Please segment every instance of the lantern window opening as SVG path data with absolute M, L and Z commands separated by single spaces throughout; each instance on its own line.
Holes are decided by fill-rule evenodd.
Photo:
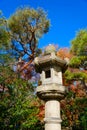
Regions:
M 50 78 L 51 76 L 51 71 L 50 70 L 46 70 L 45 73 L 45 78 Z

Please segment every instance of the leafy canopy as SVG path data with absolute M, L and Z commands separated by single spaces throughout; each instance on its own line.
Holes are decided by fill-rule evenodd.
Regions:
M 25 56 L 25 54 L 28 59 L 29 60 L 34 59 L 35 55 L 36 55 L 38 42 L 39 38 L 44 34 L 48 32 L 50 23 L 47 17 L 46 11 L 45 13 L 42 9 L 39 9 L 41 8 L 35 10 L 35 9 L 27 7 L 23 8 L 20 8 L 10 17 L 8 21 L 8 25 L 11 31 L 12 39 L 12 44 L 13 42 L 12 46 L 16 52 L 20 55 L 18 56 L 24 58 Z
M 85 29 L 81 29 L 83 30 L 78 31 L 75 38 L 71 41 L 71 52 L 75 55 L 86 55 L 87 57 L 87 30 Z
M 1 11 L 0 12 L 0 49 L 7 47 L 10 41 L 10 35 L 7 30 L 6 25 L 6 20 Z

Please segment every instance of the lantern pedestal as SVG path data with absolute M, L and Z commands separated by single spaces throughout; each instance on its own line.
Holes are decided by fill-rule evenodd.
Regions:
M 48 84 L 46 85 L 38 86 L 37 89 L 37 94 L 39 98 L 45 101 L 45 116 L 44 120 L 45 124 L 45 130 L 61 130 L 61 123 L 62 121 L 60 115 L 60 103 L 59 101 L 64 97 L 65 87 L 60 85 L 59 86 L 58 88 L 58 84 Z

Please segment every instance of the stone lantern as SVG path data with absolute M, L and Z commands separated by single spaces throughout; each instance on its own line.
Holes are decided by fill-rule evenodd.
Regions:
M 36 71 L 40 73 L 41 77 L 41 85 L 37 87 L 37 88 L 36 92 L 38 97 L 43 100 L 45 101 L 45 119 L 44 117 L 45 125 L 45 130 L 61 130 L 61 123 L 62 119 L 61 121 L 60 110 L 60 100 L 63 99 L 63 98 L 65 94 L 65 87 L 63 85 L 62 77 L 62 73 L 66 70 L 67 66 L 67 65 L 66 61 L 63 60 L 57 56 L 56 55 L 56 50 L 54 46 L 52 45 L 48 45 L 50 46 L 47 46 L 45 50 L 44 55 L 39 57 L 35 58 L 35 65 Z

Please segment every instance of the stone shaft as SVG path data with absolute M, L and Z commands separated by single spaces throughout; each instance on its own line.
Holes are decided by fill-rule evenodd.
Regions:
M 59 101 L 55 100 L 48 100 L 50 101 L 46 101 L 45 106 L 45 119 L 44 117 L 45 125 L 45 130 L 61 130 L 61 124 L 60 111 L 60 105 Z

